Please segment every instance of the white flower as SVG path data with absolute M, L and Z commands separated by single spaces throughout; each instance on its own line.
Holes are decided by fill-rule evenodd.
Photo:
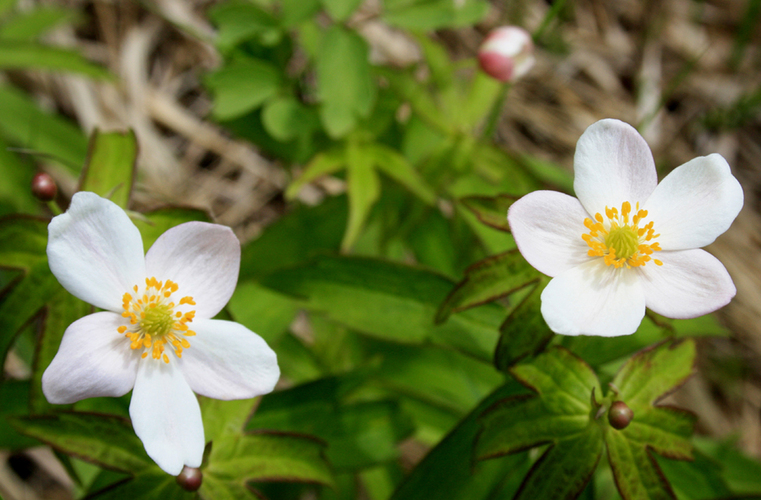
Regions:
M 238 323 L 211 319 L 226 305 L 236 286 L 240 261 L 240 243 L 228 227 L 200 222 L 186 222 L 163 233 L 144 256 L 141 235 L 124 211 L 115 204 L 90 192 L 76 193 L 67 212 L 54 218 L 49 225 L 48 257 L 51 270 L 63 287 L 75 296 L 103 310 L 79 319 L 66 329 L 58 352 L 42 377 L 42 390 L 50 403 L 67 404 L 91 397 L 121 396 L 133 389 L 129 411 L 135 432 L 142 441 L 149 456 L 167 473 L 177 476 L 184 466 L 200 467 L 205 443 L 200 409 L 194 392 L 208 397 L 227 400 L 251 398 L 271 391 L 280 376 L 276 356 L 263 339 Z
M 480 66 L 485 73 L 494 78 L 503 82 L 509 82 L 522 77 L 533 67 L 535 60 L 533 53 L 534 47 L 531 35 L 525 30 L 516 26 L 504 26 L 492 30 L 478 49 L 478 58 Z
M 648 307 L 658 314 L 673 318 L 692 318 L 711 312 L 727 304 L 737 291 L 724 266 L 713 256 L 699 248 L 708 245 L 729 228 L 743 205 L 743 191 L 724 158 L 717 154 L 696 158 L 675 169 L 658 184 L 655 166 L 649 147 L 634 128 L 620 121 L 608 119 L 591 125 L 578 141 L 574 162 L 574 189 L 579 199 L 557 192 L 539 191 L 528 194 L 513 204 L 508 213 L 508 221 L 520 252 L 534 268 L 553 278 L 543 292 L 541 310 L 549 327 L 558 334 L 613 336 L 635 333 Z

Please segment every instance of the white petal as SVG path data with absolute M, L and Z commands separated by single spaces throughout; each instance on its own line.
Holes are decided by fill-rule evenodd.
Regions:
M 708 156 L 696 158 L 675 169 L 661 181 L 657 188 L 643 206 L 648 212 L 648 220 L 654 222 L 653 230 L 661 235 L 657 240 L 663 250 L 678 250 L 703 247 L 709 244 L 729 228 L 743 206 L 743 191 L 738 181 L 732 174 L 729 166 L 721 155 L 713 154 Z
M 117 331 L 118 326 L 124 324 L 124 318 L 113 312 L 100 312 L 83 317 L 71 324 L 64 333 L 58 352 L 44 373 L 42 379 L 42 389 L 48 401 L 53 404 L 69 404 L 89 397 L 119 397 L 131 390 L 135 381 L 139 354 L 131 349 L 129 340 Z
M 90 192 L 78 192 L 73 197 L 68 212 L 53 218 L 48 228 L 49 236 L 47 251 L 50 269 L 64 288 L 77 297 L 100 308 L 120 312 L 123 294 L 145 279 L 143 244 L 139 231 L 122 209 L 112 202 Z
M 632 126 L 618 120 L 606 119 L 597 122 L 586 129 L 578 141 L 574 159 L 574 191 L 585 209 L 592 215 L 599 213 L 603 214 L 606 206 L 619 209 L 624 201 L 629 201 L 633 207 L 638 202 L 643 203 L 651 194 L 657 186 L 657 174 L 651 150 L 643 138 Z
M 179 363 L 190 386 L 196 393 L 212 398 L 225 400 L 250 398 L 271 392 L 278 380 L 280 374 L 276 354 L 261 337 L 240 324 L 228 321 L 199 319 L 194 321 L 191 326 L 197 335 L 189 338 L 191 347 L 183 351 Z
M 552 279 L 541 295 L 541 312 L 549 327 L 558 334 L 569 335 L 590 335 L 610 337 L 631 334 L 636 331 L 645 313 L 645 297 L 636 272 L 629 269 L 616 269 L 611 266 L 605 266 L 603 259 L 599 258 L 569 270 Z
M 177 476 L 184 466 L 197 467 L 201 465 L 205 444 L 204 431 L 198 401 L 183 377 L 174 357 L 168 364 L 150 357 L 140 362 L 129 410 L 134 430 L 143 443 L 147 453 L 165 472 Z
M 522 256 L 535 268 L 548 276 L 555 276 L 590 259 L 587 253 L 589 247 L 582 239 L 582 234 L 589 232 L 582 222 L 589 216 L 577 199 L 559 192 L 549 191 L 535 191 L 523 197 L 511 205 L 507 215 L 511 231 Z
M 642 277 L 641 281 L 646 299 L 647 307 L 659 314 L 672 318 L 692 318 L 712 312 L 726 305 L 736 295 L 736 289 L 730 276 L 720 261 L 704 250 L 693 249 L 684 251 L 658 252 L 655 256 L 664 263 L 661 267 L 651 264 L 638 268 Z
M 146 256 L 147 277 L 155 277 L 161 281 L 168 279 L 178 284 L 178 297 L 191 296 L 197 304 L 194 308 L 199 318 L 212 318 L 226 305 L 235 289 L 240 265 L 240 242 L 229 227 L 201 222 L 188 222 L 170 229 L 160 236 L 149 250 Z

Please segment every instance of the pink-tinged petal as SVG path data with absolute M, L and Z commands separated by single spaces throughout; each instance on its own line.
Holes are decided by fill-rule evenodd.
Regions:
M 580 202 L 591 215 L 598 213 L 605 214 L 606 207 L 621 209 L 623 201 L 629 201 L 633 207 L 638 202 L 643 203 L 657 187 L 657 174 L 651 150 L 643 138 L 632 126 L 618 120 L 606 119 L 596 122 L 585 130 L 577 144 L 574 160 L 574 190 Z
M 654 221 L 654 231 L 662 235 L 656 239 L 663 250 L 678 250 L 698 248 L 708 245 L 728 229 L 742 208 L 744 199 L 742 187 L 732 174 L 729 165 L 721 155 L 713 154 L 708 156 L 696 158 L 675 169 L 661 181 L 657 188 L 643 206 L 648 212 L 648 221 Z
M 191 347 L 183 351 L 179 364 L 187 381 L 194 392 L 209 397 L 223 400 L 252 398 L 272 391 L 280 376 L 276 354 L 261 337 L 240 324 L 228 321 L 198 319 L 190 325 L 197 335 L 189 338 Z
M 161 469 L 172 475 L 179 475 L 184 465 L 197 468 L 201 465 L 205 442 L 203 425 L 198 401 L 184 378 L 175 358 L 168 364 L 150 357 L 140 362 L 129 410 L 134 430 L 143 443 L 147 453 Z
M 117 311 L 122 310 L 122 297 L 132 286 L 143 282 L 145 277 L 143 246 L 139 231 L 122 209 L 112 202 L 90 192 L 78 192 L 73 197 L 69 208 L 64 214 L 54 217 L 48 227 L 49 237 L 47 252 L 50 269 L 64 288 L 80 299 L 103 309 Z
M 129 348 L 130 342 L 125 336 L 117 332 L 117 328 L 124 323 L 124 318 L 115 313 L 107 312 L 100 312 L 83 317 L 71 324 L 64 333 L 58 352 L 44 373 L 42 379 L 42 390 L 48 401 L 53 404 L 69 404 L 89 397 L 119 397 L 130 391 L 134 385 L 139 357 L 139 353 Z
M 663 262 L 662 266 L 651 264 L 638 268 L 648 308 L 657 313 L 667 317 L 681 319 L 697 317 L 714 311 L 728 304 L 737 291 L 729 274 L 721 262 L 706 251 L 698 249 L 680 251 L 659 252 L 654 256 Z
M 550 191 L 535 191 L 523 197 L 511 205 L 507 215 L 510 228 L 519 250 L 525 259 L 535 268 L 546 275 L 554 277 L 565 271 L 590 260 L 587 254 L 589 248 L 581 236 L 589 231 L 582 222 L 589 216 L 576 198 L 558 192 Z
M 201 222 L 188 222 L 170 229 L 160 236 L 146 254 L 146 269 L 148 277 L 156 277 L 160 282 L 168 279 L 178 284 L 177 297 L 192 296 L 196 304 L 195 309 L 197 317 L 210 318 L 216 315 L 228 302 L 236 287 L 240 263 L 240 242 L 229 227 Z
M 552 279 L 541 295 L 541 312 L 549 327 L 556 333 L 566 335 L 589 335 L 610 337 L 631 334 L 637 330 L 645 313 L 645 297 L 637 273 L 629 269 L 616 269 L 611 266 L 605 266 L 603 259 L 598 258 L 569 270 Z

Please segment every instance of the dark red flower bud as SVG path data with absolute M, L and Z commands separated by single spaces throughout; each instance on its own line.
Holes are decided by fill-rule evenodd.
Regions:
M 622 401 L 614 401 L 611 406 L 608 412 L 608 419 L 611 426 L 616 429 L 620 430 L 627 427 L 633 419 L 634 415 L 633 411 Z
M 202 472 L 199 468 L 195 468 L 184 466 L 181 472 L 176 478 L 178 485 L 187 491 L 196 491 L 201 487 L 203 478 Z
M 39 200 L 45 202 L 51 201 L 56 197 L 57 191 L 57 186 L 52 177 L 48 174 L 43 172 L 38 172 L 33 178 L 31 185 L 32 194 Z

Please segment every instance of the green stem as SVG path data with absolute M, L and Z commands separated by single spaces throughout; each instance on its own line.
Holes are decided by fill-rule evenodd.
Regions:
M 53 200 L 46 203 L 49 209 L 53 214 L 55 216 L 62 214 L 63 212 L 55 200 Z
M 491 110 L 485 126 L 483 130 L 483 137 L 487 139 L 491 139 L 495 132 L 508 92 L 512 85 L 509 81 L 508 83 L 504 83 L 497 97 Z

